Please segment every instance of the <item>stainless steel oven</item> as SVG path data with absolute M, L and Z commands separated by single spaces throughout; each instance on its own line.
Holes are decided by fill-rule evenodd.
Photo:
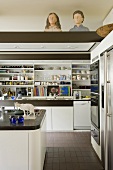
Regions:
M 99 98 L 99 94 L 91 94 L 91 121 L 94 126 L 96 126 L 99 130 L 100 126 L 100 109 Z
M 92 64 L 91 65 L 90 69 L 91 79 L 91 92 L 94 93 L 99 93 L 99 61 L 96 62 Z
M 91 134 L 95 141 L 99 144 L 100 142 L 100 101 L 99 86 L 99 61 L 96 62 L 92 64 L 91 65 L 90 69 L 91 73 Z

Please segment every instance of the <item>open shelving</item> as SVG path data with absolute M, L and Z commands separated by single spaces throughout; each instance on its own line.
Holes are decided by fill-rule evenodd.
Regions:
M 81 91 L 81 96 L 90 96 L 90 64 L 88 63 L 77 63 L 79 64 L 74 63 L 76 64 L 72 64 L 72 94 L 74 94 L 74 91 Z
M 90 64 L 88 63 L 63 63 L 51 63 L 47 62 L 49 63 L 31 63 L 23 65 L 22 63 L 16 64 L 17 63 L 12 64 L 14 65 L 5 63 L 6 64 L 0 64 L 0 89 L 1 91 L 4 87 L 8 92 L 8 88 L 12 88 L 10 89 L 16 92 L 16 89 L 20 87 L 21 88 L 19 89 L 24 88 L 28 90 L 28 88 L 32 88 L 29 90 L 29 94 L 31 94 L 31 89 L 33 90 L 34 96 L 38 94 L 38 96 L 44 96 L 51 95 L 51 89 L 54 90 L 51 88 L 58 89 L 58 93 L 52 93 L 52 95 L 68 95 L 72 96 L 74 92 L 74 91 L 78 91 L 78 90 L 82 92 L 82 94 L 89 94 L 90 90 L 90 70 L 89 72 Z M 36 94 L 35 90 L 42 92 Z
M 62 89 L 69 89 L 69 93 L 63 94 L 66 95 L 71 95 L 71 64 L 61 64 L 63 63 L 57 64 L 54 63 L 50 64 L 40 64 L 34 65 L 34 84 L 36 88 L 37 86 L 37 90 L 42 91 L 42 96 L 43 94 L 46 95 L 62 95 Z M 56 92 L 51 92 L 54 88 L 54 91 L 56 88 Z M 44 93 L 45 91 L 45 94 Z

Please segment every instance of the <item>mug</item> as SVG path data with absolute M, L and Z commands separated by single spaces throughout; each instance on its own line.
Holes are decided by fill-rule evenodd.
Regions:
M 77 75 L 77 80 L 81 80 L 81 76 L 79 75 Z
M 23 116 L 19 116 L 18 119 L 18 123 L 24 123 L 24 117 Z
M 10 119 L 10 123 L 15 124 L 16 124 L 17 119 L 16 118 L 15 116 L 10 116 L 9 119 Z

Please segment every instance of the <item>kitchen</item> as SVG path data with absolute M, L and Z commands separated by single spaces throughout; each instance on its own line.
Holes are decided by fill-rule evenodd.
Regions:
M 1 57 L 3 61 L 3 57 L 7 62 L 7 56 L 10 56 L 10 59 L 13 60 L 14 60 L 14 57 L 16 55 L 21 59 L 23 60 L 23 55 L 19 55 L 19 57 L 17 53 L 21 52 L 23 50 L 24 52 L 25 48 L 21 49 L 17 44 L 14 48 L 14 45 L 12 50 L 12 47 L 9 51 L 9 49 L 6 50 L 5 48 L 5 55 L 3 54 L 4 52 L 3 47 L 2 50 L 1 55 L 4 55 L 2 56 Z M 69 109 L 72 110 L 72 105 L 72 101 L 70 100 L 65 100 L 65 104 L 64 106 L 64 103 L 60 101 L 62 101 L 63 100 L 58 100 L 56 105 L 55 102 L 56 104 L 56 100 L 52 100 L 50 105 L 50 103 L 51 102 L 47 100 L 43 100 L 45 101 L 45 106 L 51 106 L 51 105 L 56 106 L 54 105 L 59 106 L 57 105 L 62 106 L 62 105 L 66 108 L 65 106 L 66 105 L 69 106 L 71 106 Z M 98 156 L 100 156 L 100 147 L 98 147 L 98 146 L 92 138 L 92 143 L 94 147 L 97 152 Z M 69 37 L 72 36 L 70 39 L 71 39 L 70 42 L 74 41 L 74 34 L 70 34 Z M 27 100 L 27 102 L 31 102 L 36 106 L 37 106 L 37 104 L 35 100 L 33 101 L 31 101 Z M 38 106 L 42 106 L 43 108 L 43 104 L 44 106 L 42 99 L 40 102 L 39 100 L 39 104 Z M 25 58 L 27 61 L 30 57 L 28 53 L 28 57 L 25 53 L 24 56 L 25 54 Z M 66 58 L 66 54 L 64 55 L 62 55 L 62 60 L 65 60 Z M 72 52 L 70 48 L 68 46 L 67 52 L 71 53 Z M 59 40 L 60 38 L 61 37 L 61 41 L 64 42 L 64 38 L 61 36 L 59 35 Z M 76 60 L 75 58 L 75 54 L 72 54 L 72 59 L 71 59 L 72 61 L 74 57 L 74 60 Z M 93 57 L 97 57 L 97 54 L 95 54 L 96 52 L 94 51 Z M 7 103 L 5 100 L 5 103 L 8 107 L 10 105 L 8 101 Z M 40 51 L 40 52 L 44 51 L 41 49 L 43 49 L 43 45 L 39 48 L 41 48 Z M 19 41 L 19 36 L 16 37 L 17 41 L 18 43 Z M 83 58 L 81 59 L 85 58 L 86 52 L 84 55 L 82 51 Z M 12 101 L 10 101 L 11 105 L 13 105 L 14 101 L 10 100 Z M 70 57 L 70 55 L 67 55 L 67 61 Z M 11 44 L 13 41 L 13 37 L 11 37 L 10 41 L 12 41 Z M 36 54 L 32 57 L 34 57 L 36 61 L 36 57 L 37 58 Z M 42 53 L 40 58 L 45 56 L 44 55 L 44 53 L 43 55 Z M 52 55 L 49 55 L 48 58 L 49 60 L 49 57 L 52 58 Z M 23 99 L 22 103 L 27 103 Z M 58 55 L 57 53 L 56 60 L 58 60 Z M 3 102 L 3 106 L 4 105 L 4 101 L 3 100 L 2 102 L 1 100 L 1 105 L 2 103 Z M 53 108 L 49 108 L 49 113 L 50 111 Z M 113 45 L 111 43 L 108 48 Z M 76 57 L 77 59 L 78 55 L 76 52 Z M 64 51 L 66 51 L 66 47 L 65 46 Z M 73 126 L 73 124 L 71 124 L 71 129 Z M 99 54 L 103 52 L 104 50 L 100 52 L 99 53 Z M 49 49 L 48 52 L 49 50 L 48 54 L 51 50 Z M 39 53 L 38 57 L 38 59 L 40 55 Z M 68 40 L 69 42 L 69 38 L 67 38 Z M 44 38 L 42 41 L 44 42 Z M 13 52 L 14 56 L 12 55 Z M 27 41 L 27 40 L 28 39 L 24 40 Z M 40 41 L 39 38 L 38 41 Z M 83 39 L 81 40 L 82 42 L 83 40 Z M 6 41 L 7 40 L 3 41 L 6 42 Z M 20 99 L 19 102 L 21 102 Z M 71 111 L 70 111 L 71 113 L 73 112 Z M 88 35 L 87 32 L 86 34 Z M 7 35 L 9 36 L 8 33 Z M 46 33 L 45 36 L 47 35 Z M 66 37 L 65 34 L 64 36 Z M 78 38 L 79 40 L 79 35 Z M 76 39 L 77 41 L 77 36 Z M 28 47 L 27 50 L 28 52 Z M 9 53 L 10 50 L 10 55 Z M 65 74 L 60 74 L 63 75 Z M 67 119 L 68 121 L 68 116 Z M 41 32 L 40 34 L 42 34 Z M 78 41 L 80 42 L 80 40 Z M 15 55 L 14 53 L 15 51 Z M 13 59 L 11 59 L 12 57 Z M 56 75 L 55 73 L 54 75 Z M 38 82 L 40 82 L 39 80 Z M 49 82 L 48 80 L 47 82 Z M 51 97 L 50 95 L 49 97 Z M 75 49 L 74 50 L 75 52 Z M 17 51 L 19 52 L 16 52 Z M 57 96 L 56 97 L 57 99 Z M 64 111 L 65 113 L 65 110 Z M 56 117 L 55 118 L 56 120 Z M 51 118 L 50 119 L 51 121 Z

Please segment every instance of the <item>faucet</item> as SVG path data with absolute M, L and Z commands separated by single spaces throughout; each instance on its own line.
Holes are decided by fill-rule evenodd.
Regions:
M 55 92 L 54 97 L 55 100 L 57 96 Z

